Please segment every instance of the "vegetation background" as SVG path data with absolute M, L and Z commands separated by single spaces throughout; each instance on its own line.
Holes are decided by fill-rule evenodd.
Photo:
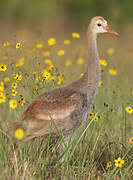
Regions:
M 75 24 L 80 25 L 85 25 L 88 20 L 89 17 L 92 17 L 98 15 L 105 16 L 103 17 L 108 18 L 119 25 L 126 23 L 132 22 L 133 18 L 133 14 L 132 9 L 133 3 L 132 1 L 120 0 L 113 0 L 108 2 L 108 4 L 106 0 L 77 0 L 79 1 L 73 0 L 74 1 L 68 0 L 62 0 L 64 1 L 58 0 L 53 1 L 51 0 L 40 0 L 36 1 L 36 0 L 29 1 L 23 0 L 24 1 L 16 0 L 11 0 L 13 1 L 8 0 L 4 1 L 5 0 L 1 0 L 0 5 L 0 13 L 1 19 L 6 18 L 9 20 L 18 21 L 24 20 L 29 20 L 35 23 L 41 22 L 45 20 L 51 19 L 51 20 L 55 19 L 52 17 L 55 17 L 57 21 L 62 17 L 63 19 L 65 18 L 70 22 L 75 25 Z
M 0 179 L 77 179 L 81 180 L 108 179 L 106 180 L 115 179 L 129 180 L 133 179 L 133 88 L 133 75 L 132 71 L 133 67 L 133 1 L 125 0 L 36 0 L 29 1 L 24 0 L 0 0 L 0 69 L 2 64 L 5 69 L 0 71 L 0 101 L 6 95 L 6 101 L 0 104 Z M 102 74 L 101 84 L 99 86 L 99 91 L 92 108 L 92 117 L 89 118 L 85 128 L 82 129 L 72 146 L 72 150 L 69 155 L 69 159 L 66 159 L 62 164 L 60 161 L 61 156 L 58 152 L 58 147 L 62 140 L 60 140 L 52 146 L 52 151 L 50 146 L 51 142 L 49 137 L 47 141 L 47 146 L 44 151 L 43 138 L 32 141 L 20 148 L 15 166 L 13 166 L 11 157 L 14 151 L 14 144 L 17 140 L 14 136 L 14 130 L 11 125 L 16 121 L 20 122 L 22 113 L 37 95 L 44 91 L 49 90 L 57 86 L 61 86 L 72 81 L 78 77 L 84 72 L 87 47 L 86 34 L 87 28 L 91 18 L 98 15 L 102 16 L 108 21 L 110 26 L 121 34 L 119 39 L 110 35 L 101 35 L 98 40 L 98 46 L 101 60 Z M 51 59 L 54 66 L 54 70 L 47 70 L 57 79 L 53 81 L 43 81 L 42 70 L 49 68 L 45 60 Z M 12 109 L 9 103 L 14 98 L 18 103 L 16 108 Z M 56 43 L 52 47 L 48 45 L 48 40 L 55 37 Z M 79 32 L 80 38 L 71 37 L 73 32 Z M 121 159 L 119 163 L 122 167 L 116 167 L 116 160 Z M 70 45 L 64 45 L 64 40 L 70 40 Z M 50 56 L 44 56 L 46 51 L 50 51 Z M 62 49 L 65 53 L 61 55 L 57 53 Z M 15 90 L 12 85 L 15 82 L 18 86 Z M 22 79 L 17 81 L 17 76 L 22 75 Z M 16 96 L 12 96 L 13 90 L 17 91 Z M 20 47 L 16 48 L 17 42 Z M 26 102 L 22 105 L 23 99 Z M 125 164 L 121 164 L 123 159 Z M 9 81 L 4 80 L 8 77 Z M 114 72 L 110 73 L 113 68 Z M 61 79 L 59 84 L 59 76 Z M 67 155 L 67 147 L 65 153 Z

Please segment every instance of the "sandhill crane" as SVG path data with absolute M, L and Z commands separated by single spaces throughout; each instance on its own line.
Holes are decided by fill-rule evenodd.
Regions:
M 23 143 L 37 137 L 48 135 L 50 130 L 51 123 L 51 119 L 53 120 L 56 127 L 63 133 L 64 137 L 68 138 L 72 131 L 77 131 L 75 130 L 87 121 L 89 112 L 97 91 L 99 83 L 100 77 L 100 70 L 99 57 L 97 47 L 97 35 L 101 33 L 107 33 L 119 36 L 119 34 L 113 30 L 108 26 L 107 21 L 103 17 L 97 16 L 92 19 L 88 27 L 87 35 L 88 47 L 87 67 L 85 72 L 83 76 L 67 85 L 60 87 L 56 88 L 52 90 L 39 95 L 29 106 L 22 116 L 23 121 L 26 127 L 25 136 L 21 143 Z M 55 127 L 53 125 L 51 133 L 55 136 L 58 136 L 58 133 Z

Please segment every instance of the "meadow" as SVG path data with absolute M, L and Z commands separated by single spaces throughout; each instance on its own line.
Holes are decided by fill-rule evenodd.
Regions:
M 30 31 L 18 31 L 16 37 L 4 40 L 0 44 L 0 173 L 0 179 L 39 179 L 60 179 L 65 180 L 69 179 L 84 180 L 109 179 L 133 180 L 133 89 L 132 85 L 133 81 L 132 71 L 133 63 L 132 33 L 131 29 L 125 29 L 121 34 L 121 38 L 118 38 L 107 35 L 99 37 L 98 41 L 98 45 L 100 53 L 100 61 L 102 72 L 102 76 L 99 85 L 99 89 L 87 121 L 85 126 L 80 129 L 72 145 L 72 150 L 69 152 L 67 147 L 60 155 L 58 152 L 58 147 L 63 142 L 62 134 L 58 141 L 53 142 L 49 136 L 47 139 L 41 137 L 31 141 L 19 148 L 19 153 L 17 157 L 15 167 L 12 162 L 12 157 L 14 150 L 15 143 L 24 136 L 24 131 L 21 127 L 15 126 L 15 122 L 23 123 L 21 115 L 36 96 L 43 92 L 51 89 L 55 87 L 61 86 L 81 77 L 84 72 L 86 65 L 87 46 L 84 33 L 72 32 L 66 35 L 60 34 L 60 38 L 50 35 L 41 34 L 41 36 Z M 61 162 L 62 155 L 67 156 L 67 152 L 69 158 Z M 44 146 L 44 140 L 47 141 L 47 147 Z

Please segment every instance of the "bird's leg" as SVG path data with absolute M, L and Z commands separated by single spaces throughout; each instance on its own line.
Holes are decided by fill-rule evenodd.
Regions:
M 36 137 L 34 136 L 28 136 L 23 139 L 19 141 L 19 142 L 14 144 L 14 148 L 13 155 L 11 159 L 14 169 L 17 167 L 18 157 L 19 147 L 20 147 L 25 143 L 34 138 Z
M 11 161 L 14 168 L 14 170 L 19 169 L 17 168 L 18 166 L 18 157 L 17 159 L 18 155 L 18 146 L 15 142 L 14 144 L 14 148 L 13 146 L 14 150 L 13 148 L 13 154 L 11 158 Z
M 64 139 L 59 148 L 59 153 L 61 156 L 60 162 L 62 163 L 68 160 L 69 159 L 69 155 L 72 148 L 72 144 L 73 138 L 71 135 L 67 135 L 69 136 L 64 137 Z

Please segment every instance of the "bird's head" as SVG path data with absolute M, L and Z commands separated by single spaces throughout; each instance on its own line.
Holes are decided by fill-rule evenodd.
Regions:
M 112 34 L 116 36 L 119 36 L 119 34 L 109 27 L 106 20 L 102 17 L 101 16 L 97 16 L 93 18 L 92 19 L 89 26 L 90 31 L 96 35 L 102 33 L 107 33 Z

